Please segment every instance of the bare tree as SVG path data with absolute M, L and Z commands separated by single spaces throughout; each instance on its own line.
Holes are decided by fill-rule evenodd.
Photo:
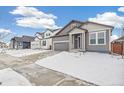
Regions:
M 122 58 L 124 58 L 124 39 L 122 38 L 119 42 L 123 43 L 122 44 Z M 121 29 L 121 35 L 119 36 L 123 37 L 124 35 L 124 23 L 122 24 L 120 24 L 122 25 L 118 27 Z
M 0 29 L 0 42 L 4 42 L 6 38 L 12 34 L 12 32 L 10 30 L 6 29 Z M 5 50 L 2 44 L 1 43 L 1 48 L 2 48 L 0 52 L 3 53 L 5 53 Z

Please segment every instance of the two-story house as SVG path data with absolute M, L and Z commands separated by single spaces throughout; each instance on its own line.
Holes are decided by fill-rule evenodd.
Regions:
M 51 49 L 52 47 L 52 36 L 53 36 L 57 33 L 59 33 L 57 32 L 61 30 L 59 29 L 46 29 L 45 31 L 40 33 L 41 32 L 37 32 L 35 35 L 35 41 L 31 42 L 31 48 L 34 49 L 40 49 L 38 48 L 45 49 Z

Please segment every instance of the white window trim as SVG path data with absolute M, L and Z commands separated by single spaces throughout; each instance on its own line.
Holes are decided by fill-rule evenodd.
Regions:
M 92 34 L 96 34 L 96 40 L 97 40 L 97 36 L 96 32 L 90 32 L 89 35 L 89 41 L 89 45 L 97 45 L 95 44 L 91 44 L 90 42 L 91 36 L 90 35 Z M 97 41 L 95 42 L 97 43 Z
M 89 45 L 106 45 L 106 31 L 102 31 L 98 32 L 91 32 L 89 34 Z M 104 44 L 98 44 L 98 33 L 104 33 Z M 96 35 L 96 44 L 91 44 L 90 41 L 90 34 L 94 34 L 95 33 Z
M 97 45 L 106 45 L 106 31 L 100 31 L 102 32 L 98 32 L 97 35 Z M 104 44 L 98 44 L 98 33 L 104 33 Z

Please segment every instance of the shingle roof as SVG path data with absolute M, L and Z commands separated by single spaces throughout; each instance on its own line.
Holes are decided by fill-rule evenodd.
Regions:
M 101 25 L 109 27 L 114 28 L 114 26 L 106 25 L 107 24 L 98 23 L 90 21 L 86 21 L 85 23 L 91 23 Z
M 25 36 L 25 35 L 21 37 L 15 37 L 10 40 L 13 40 L 18 41 L 29 42 L 34 41 L 35 37 L 29 36 Z
M 23 37 L 23 41 L 30 41 L 28 42 L 33 41 L 34 41 L 35 37 L 29 36 L 23 36 L 22 39 Z
M 57 33 L 56 34 L 58 37 L 60 32 L 61 33 L 67 26 L 68 26 L 72 23 L 75 22 L 76 23 L 83 24 L 85 23 L 77 20 L 73 20 L 71 21 L 66 25 Z
M 124 36 L 121 37 L 113 41 L 124 41 Z
M 0 44 L 7 44 L 5 43 L 0 41 Z
M 104 26 L 114 28 L 113 26 L 103 24 L 94 22 L 88 21 L 83 22 L 81 21 L 73 20 L 71 21 L 59 31 L 56 35 L 57 36 L 61 36 L 61 32 L 68 26 L 73 22 L 78 23 L 80 24 L 79 29 L 80 27 L 80 26 L 84 25 L 82 24 L 92 23 Z M 63 34 L 65 35 L 69 34 L 67 33 Z M 86 30 L 86 29 L 85 28 L 85 30 Z

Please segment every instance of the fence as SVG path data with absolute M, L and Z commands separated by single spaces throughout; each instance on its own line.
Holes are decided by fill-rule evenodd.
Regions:
M 124 50 L 123 44 L 119 42 L 114 42 L 116 43 L 112 43 L 111 46 L 111 51 L 114 53 L 122 55 L 123 53 L 123 48 Z

